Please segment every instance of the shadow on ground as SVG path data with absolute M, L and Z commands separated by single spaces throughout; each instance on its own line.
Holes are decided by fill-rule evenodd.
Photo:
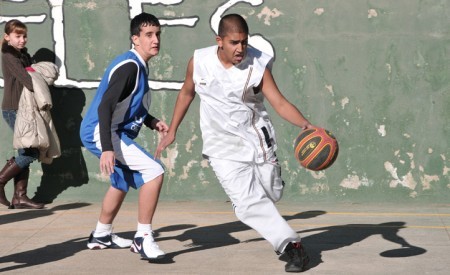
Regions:
M 0 258 L 0 263 L 4 263 L 13 262 L 18 264 L 16 265 L 3 268 L 0 268 L 0 273 L 29 267 L 57 261 L 61 260 L 68 257 L 72 256 L 82 250 L 86 249 L 86 242 L 87 238 L 76 238 L 60 243 L 48 245 L 44 247 L 37 249 L 13 254 L 6 256 Z
M 1 268 L 0 269 L 0 273 L 43 264 L 60 260 L 69 257 L 86 248 L 86 238 L 77 238 L 60 243 L 48 245 L 44 247 L 28 251 L 21 252 L 1 257 L 0 259 L 0 263 L 17 263 L 17 265 Z M 25 220 L 30 220 L 45 216 L 53 215 L 57 211 L 75 209 L 91 205 L 87 203 L 71 203 L 69 204 L 59 205 L 48 209 L 24 211 L 3 215 L 0 221 L 0 225 L 10 223 L 19 222 Z
M 399 235 L 399 231 L 403 228 L 406 228 L 406 223 L 401 221 L 394 221 L 377 224 L 350 224 L 335 226 L 323 227 L 301 231 L 297 232 L 301 234 L 315 232 L 319 233 L 303 237 L 302 241 L 306 247 L 311 260 L 308 267 L 313 268 L 323 262 L 322 259 L 322 252 L 326 251 L 339 249 L 343 247 L 349 246 L 375 235 L 381 235 L 385 240 L 399 245 L 398 249 L 387 250 L 379 253 L 383 257 L 408 257 L 420 255 L 426 253 L 426 249 L 412 245 Z M 157 263 L 173 263 L 175 257 L 182 254 L 238 244 L 240 241 L 232 236 L 232 233 L 240 232 L 251 229 L 239 221 L 202 227 L 198 227 L 192 224 L 188 224 L 165 227 L 157 231 L 155 237 L 161 232 L 185 230 L 182 234 L 174 237 L 156 239 L 162 241 L 175 238 L 181 242 L 191 241 L 188 245 L 184 245 L 185 249 L 181 249 L 175 252 L 169 253 L 166 258 Z M 284 216 L 285 220 L 308 219 L 327 213 L 325 211 L 317 210 L 298 213 L 291 216 Z M 246 242 L 263 241 L 262 237 L 256 239 L 246 240 Z M 282 261 L 287 261 L 285 255 L 282 255 L 278 258 Z
M 402 237 L 399 234 L 400 229 L 405 228 L 406 223 L 401 221 L 395 221 L 377 224 L 350 224 L 335 226 L 323 227 L 300 231 L 300 234 L 315 232 L 321 232 L 316 234 L 310 235 L 302 238 L 302 241 L 306 248 L 310 257 L 310 261 L 309 268 L 313 268 L 323 262 L 322 259 L 322 251 L 334 250 L 349 246 L 375 235 L 381 235 L 385 240 L 399 245 L 399 248 L 384 251 L 378 254 L 381 256 L 393 258 L 417 256 L 426 253 L 425 249 L 413 245 L 409 243 Z M 279 260 L 288 260 L 282 255 Z
M 240 241 L 232 236 L 232 233 L 240 232 L 249 230 L 253 230 L 238 220 L 233 222 L 225 223 L 210 226 L 198 227 L 193 224 L 187 224 L 170 226 L 161 228 L 155 232 L 155 237 L 158 241 L 162 241 L 170 239 L 175 239 L 181 242 L 190 241 L 190 243 L 183 246 L 184 248 L 166 255 L 164 259 L 156 261 L 151 261 L 163 264 L 173 263 L 175 257 L 182 254 L 228 246 L 240 243 Z M 305 219 L 312 218 L 326 213 L 323 211 L 308 211 L 295 214 L 290 218 L 295 219 Z M 162 232 L 180 231 L 178 230 L 185 230 L 182 234 L 174 237 L 158 238 L 158 235 Z M 245 241 L 247 242 L 264 240 L 262 239 Z
M 0 225 L 11 223 L 18 222 L 26 220 L 28 221 L 34 219 L 51 215 L 55 213 L 55 211 L 67 210 L 80 208 L 85 207 L 91 205 L 88 203 L 70 203 L 68 204 L 58 205 L 54 207 L 50 208 L 38 209 L 34 209 L 25 211 L 17 210 L 10 210 L 10 213 L 2 215 L 0 221 Z
M 322 262 L 322 252 L 341 248 L 352 245 L 374 235 L 381 235 L 385 240 L 398 244 L 400 248 L 396 249 L 383 251 L 379 255 L 383 257 L 409 257 L 424 254 L 427 250 L 410 244 L 398 234 L 401 228 L 405 228 L 405 222 L 395 221 L 377 224 L 351 224 L 335 226 L 323 227 L 299 231 L 300 234 L 319 232 L 319 233 L 303 237 L 302 241 L 307 249 L 311 260 L 308 269 L 314 268 Z M 191 241 L 177 251 L 167 254 L 164 259 L 151 261 L 153 263 L 170 264 L 175 262 L 175 257 L 182 254 L 228 246 L 240 243 L 240 241 L 232 236 L 232 233 L 244 231 L 251 229 L 239 221 L 199 227 L 194 224 L 182 224 L 163 227 L 155 231 L 155 238 L 158 242 L 175 239 L 181 242 Z M 87 238 L 76 238 L 61 243 L 53 244 L 33 250 L 17 253 L 0 258 L 0 263 L 14 262 L 20 264 L 13 266 L 2 268 L 0 272 L 10 271 L 61 260 L 71 256 L 85 249 Z M 53 214 L 53 211 L 77 208 L 87 206 L 87 203 L 61 205 L 50 209 L 28 211 L 3 215 L 0 224 L 10 223 L 27 219 L 31 219 Z M 298 213 L 291 216 L 283 216 L 288 220 L 307 219 L 326 214 L 326 212 L 318 210 Z M 170 232 L 183 230 L 179 236 L 159 238 L 162 232 Z M 119 233 L 124 237 L 133 239 L 134 231 Z M 245 241 L 247 242 L 264 241 L 261 237 Z M 278 258 L 282 261 L 288 261 L 283 254 Z

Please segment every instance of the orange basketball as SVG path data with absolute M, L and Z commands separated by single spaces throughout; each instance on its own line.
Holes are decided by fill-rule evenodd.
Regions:
M 332 165 L 338 156 L 338 144 L 336 138 L 328 130 L 321 128 L 316 128 L 312 129 L 308 129 L 301 132 L 295 140 L 295 157 L 303 167 L 315 171 L 326 169 Z

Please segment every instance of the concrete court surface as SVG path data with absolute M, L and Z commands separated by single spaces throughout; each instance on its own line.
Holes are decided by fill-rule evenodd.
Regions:
M 284 261 L 275 254 L 269 244 L 254 231 L 237 221 L 228 202 L 183 202 L 161 201 L 153 223 L 156 238 L 160 246 L 168 254 L 164 260 L 148 262 L 125 249 L 112 249 L 92 251 L 86 249 L 87 237 L 95 225 L 100 208 L 100 203 L 68 202 L 51 203 L 45 210 L 0 210 L 0 273 L 5 274 L 284 274 Z M 281 202 L 277 207 L 293 228 L 300 233 L 311 258 L 310 269 L 302 274 L 450 274 L 450 242 L 449 238 L 450 220 L 450 204 L 428 203 L 339 203 Z M 132 238 L 136 225 L 136 202 L 125 202 L 115 222 L 114 231 L 122 236 Z

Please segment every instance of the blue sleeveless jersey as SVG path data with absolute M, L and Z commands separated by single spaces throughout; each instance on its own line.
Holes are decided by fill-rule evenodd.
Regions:
M 148 73 L 146 64 L 141 58 L 136 51 L 133 49 L 115 58 L 106 70 L 97 90 L 96 94 L 81 124 L 80 135 L 82 141 L 88 149 L 95 143 L 100 144 L 98 108 L 103 96 L 107 89 L 111 77 L 116 69 L 128 62 L 135 62 L 138 66 L 138 73 L 136 77 L 136 83 L 135 87 L 129 96 L 117 104 L 113 114 L 112 113 L 111 133 L 116 133 L 120 135 L 125 134 L 132 139 L 136 138 L 143 124 L 145 118 L 148 114 L 148 110 L 151 102 L 151 96 L 149 91 L 148 78 Z

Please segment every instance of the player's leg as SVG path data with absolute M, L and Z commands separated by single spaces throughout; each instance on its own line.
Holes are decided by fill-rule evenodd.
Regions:
M 260 183 L 264 189 L 267 195 L 273 202 L 277 202 L 281 199 L 282 193 L 284 187 L 284 183 L 281 177 L 281 169 L 276 159 L 272 159 L 274 160 L 268 162 L 256 165 L 256 176 L 260 179 Z M 290 272 L 299 272 L 304 271 L 309 261 L 309 258 L 302 244 L 301 245 L 300 238 L 299 240 L 293 241 L 288 242 L 285 247 L 278 251 L 282 253 L 286 253 L 289 259 L 285 267 L 285 271 Z M 291 237 L 286 236 L 288 241 Z
M 121 173 L 121 168 L 115 166 L 115 171 L 111 176 L 111 185 L 104 197 L 100 214 L 95 230 L 91 232 L 87 244 L 89 249 L 121 248 L 127 248 L 131 246 L 132 240 L 122 238 L 112 233 L 113 228 L 112 224 L 120 208 L 129 188 L 125 181 L 120 181 L 120 177 L 117 176 L 117 171 Z M 84 143 L 86 149 L 95 155 L 100 158 L 102 152 L 99 140 L 97 143 L 93 142 L 88 143 Z
M 115 188 L 111 186 L 106 193 L 103 200 L 102 205 L 101 213 L 99 219 L 100 222 L 104 224 L 112 224 L 114 219 L 119 211 L 123 201 L 127 193 L 121 190 Z
M 116 156 L 117 161 L 121 163 L 115 165 L 122 168 L 122 172 L 117 174 L 127 179 L 128 185 L 139 190 L 138 215 L 138 221 L 137 230 L 131 247 L 131 251 L 140 254 L 143 259 L 153 259 L 162 258 L 165 254 L 156 243 L 153 237 L 152 225 L 151 225 L 156 209 L 163 180 L 163 176 L 164 170 L 161 163 L 139 145 L 132 140 L 123 137 L 120 146 L 121 150 Z
M 126 248 L 131 247 L 132 241 L 127 239 L 122 238 L 112 233 L 113 228 L 112 227 L 113 222 L 120 208 L 125 197 L 127 192 L 123 191 L 111 186 L 106 193 L 103 200 L 102 205 L 100 216 L 95 229 L 91 234 L 88 241 L 87 245 L 89 249 L 121 248 Z
M 257 176 L 268 197 L 275 203 L 281 199 L 283 192 L 284 187 L 284 183 L 281 177 L 281 167 L 275 159 L 274 161 L 270 161 L 256 166 L 257 172 Z
M 289 226 L 284 218 L 280 215 L 273 202 L 267 195 L 259 180 L 260 176 L 254 164 L 210 158 L 210 163 L 222 186 L 232 202 L 235 208 L 236 216 L 243 222 L 255 230 L 271 243 L 275 251 L 282 252 L 289 242 L 301 241 L 299 235 Z
M 285 267 L 285 271 L 290 272 L 299 272 L 304 270 L 309 260 L 300 242 L 300 237 L 288 224 L 275 207 L 274 202 L 268 196 L 261 182 L 261 178 L 268 174 L 273 175 L 278 173 L 271 171 L 278 168 L 274 166 L 260 165 L 249 163 L 243 163 L 232 161 L 210 158 L 210 163 L 225 191 L 234 205 L 236 215 L 241 221 L 257 231 L 262 236 L 271 243 L 277 254 L 285 253 L 289 256 L 289 260 Z
M 146 183 L 140 187 L 139 196 L 138 223 L 137 229 L 131 249 L 131 252 L 140 253 L 142 258 L 147 259 L 158 259 L 164 257 L 165 254 L 156 243 L 153 237 L 152 223 L 154 214 L 155 213 L 163 180 L 163 175 L 161 175 L 156 178 Z
M 154 213 L 155 213 L 159 197 L 159 196 L 163 181 L 163 175 L 161 175 L 156 178 L 146 183 L 140 188 L 139 195 L 138 219 L 138 222 L 142 224 L 151 224 L 153 219 Z

